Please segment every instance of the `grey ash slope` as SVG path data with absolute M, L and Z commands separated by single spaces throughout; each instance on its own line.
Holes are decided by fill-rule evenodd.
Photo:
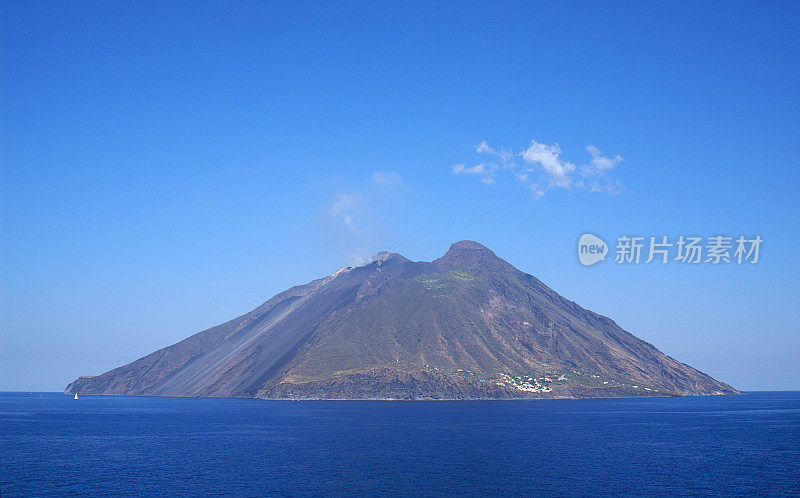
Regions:
M 326 278 L 286 290 L 249 313 L 101 375 L 77 379 L 67 387 L 66 393 L 131 395 L 295 398 L 410 399 L 657 396 L 738 393 L 735 389 L 665 355 L 651 345 L 626 332 L 609 319 L 584 309 L 564 298 L 533 277 L 521 272 L 477 242 L 456 242 L 443 257 L 432 262 L 412 262 L 398 254 L 382 252 L 366 266 L 343 269 Z

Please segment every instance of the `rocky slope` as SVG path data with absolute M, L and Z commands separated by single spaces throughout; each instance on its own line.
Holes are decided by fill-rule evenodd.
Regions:
M 125 395 L 249 397 L 275 398 L 426 399 L 596 397 L 733 394 L 739 391 L 671 358 L 620 328 L 609 318 L 593 313 L 564 298 L 533 277 L 518 270 L 475 241 L 454 243 L 444 256 L 432 262 L 413 262 L 397 254 L 383 252 L 367 265 L 342 269 L 329 276 L 282 292 L 249 313 L 98 376 L 79 378 L 66 387 L 66 393 Z

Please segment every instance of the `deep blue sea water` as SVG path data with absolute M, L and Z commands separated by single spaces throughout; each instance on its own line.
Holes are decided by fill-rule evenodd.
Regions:
M 436 402 L 284 401 L 118 397 L 81 397 L 78 401 L 59 393 L 0 393 L 0 493 L 4 497 L 22 495 L 249 495 L 595 495 L 800 495 L 800 392 L 764 392 L 741 396 L 654 399 Z

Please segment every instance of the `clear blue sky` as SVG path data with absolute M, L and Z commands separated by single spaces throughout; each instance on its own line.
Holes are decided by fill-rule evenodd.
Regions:
M 245 312 L 285 288 L 323 276 L 384 248 L 417 260 L 434 260 L 455 240 L 475 239 L 583 306 L 606 315 L 670 355 L 742 389 L 800 389 L 800 243 L 798 161 L 800 154 L 800 4 L 772 2 L 506 3 L 374 2 L 106 3 L 0 2 L 2 17 L 1 271 L 0 390 L 61 390 L 78 375 L 100 373 Z M 578 263 L 574 244 L 586 230 L 612 241 L 619 235 L 761 235 L 765 242 L 757 265 L 617 265 L 608 261 L 587 269 Z M 550 156 L 537 163 L 524 162 L 534 140 Z M 476 150 L 482 142 L 521 166 L 505 168 L 497 156 Z M 580 171 L 604 164 L 609 168 L 586 179 Z M 599 149 L 600 163 L 591 164 L 590 145 Z

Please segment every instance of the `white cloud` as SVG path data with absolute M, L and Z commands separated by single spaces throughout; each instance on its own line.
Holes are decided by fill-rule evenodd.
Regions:
M 575 165 L 569 162 L 563 161 L 560 157 L 562 150 L 557 142 L 551 146 L 532 140 L 530 146 L 520 154 L 524 160 L 528 164 L 542 168 L 549 177 L 552 185 L 567 188 L 571 186 L 572 182 L 570 175 L 575 169 Z
M 604 157 L 599 149 L 593 145 L 589 145 L 586 149 L 592 156 L 591 162 L 583 168 L 584 172 L 588 174 L 595 174 L 609 171 L 619 164 L 623 159 L 618 155 L 612 158 Z
M 498 153 L 492 148 L 488 145 L 486 141 L 481 141 L 476 147 L 476 151 L 479 153 L 488 153 L 493 155 L 497 155 Z
M 360 201 L 360 196 L 352 194 L 341 193 L 337 195 L 336 200 L 329 209 L 329 214 L 342 221 L 346 225 L 351 228 L 354 228 L 353 220 L 357 207 Z
M 472 167 L 467 167 L 463 164 L 456 164 L 450 167 L 454 174 L 476 174 L 481 175 L 487 172 L 484 164 L 478 164 Z
M 535 184 L 531 184 L 527 186 L 536 200 L 537 198 L 537 200 L 542 197 L 545 193 L 545 191 L 541 189 L 540 185 Z
M 496 157 L 495 161 L 480 163 L 470 167 L 462 163 L 451 166 L 452 174 L 468 174 L 481 176 L 480 181 L 486 184 L 494 184 L 497 176 L 504 172 L 508 172 L 520 183 L 527 187 L 537 200 L 552 188 L 579 189 L 616 195 L 622 191 L 621 183 L 609 177 L 610 173 L 623 159 L 618 155 L 612 157 L 604 156 L 598 148 L 592 145 L 587 146 L 586 150 L 591 156 L 589 162 L 579 166 L 562 158 L 561 146 L 557 143 L 550 145 L 532 140 L 527 148 L 518 153 L 502 148 L 498 150 L 492 147 L 485 141 L 481 141 L 474 149 L 479 154 L 486 154 Z
M 611 195 L 617 195 L 623 192 L 622 184 L 616 180 L 607 180 L 602 182 L 598 181 L 595 181 L 590 184 L 589 188 L 591 192 L 596 192 L 605 193 Z
M 402 185 L 402 180 L 399 174 L 393 172 L 375 171 L 372 176 L 372 180 L 376 185 L 388 187 L 389 186 L 395 186 Z
M 387 231 L 392 229 L 387 220 L 398 214 L 399 208 L 398 202 L 407 191 L 399 174 L 386 170 L 372 172 L 354 185 L 330 193 L 331 195 L 320 200 L 323 204 L 319 213 L 322 217 L 321 227 L 329 238 L 324 242 L 335 252 L 339 252 L 342 262 L 351 265 L 359 265 L 368 260 L 368 256 L 386 248 Z
M 357 248 L 346 251 L 346 259 L 348 266 L 361 266 L 370 261 L 370 257 L 362 249 Z
M 514 158 L 514 153 L 502 148 L 498 151 L 490 146 L 488 144 L 486 141 L 482 141 L 475 147 L 477 153 L 482 154 L 489 154 L 499 158 L 502 162 L 506 162 Z

